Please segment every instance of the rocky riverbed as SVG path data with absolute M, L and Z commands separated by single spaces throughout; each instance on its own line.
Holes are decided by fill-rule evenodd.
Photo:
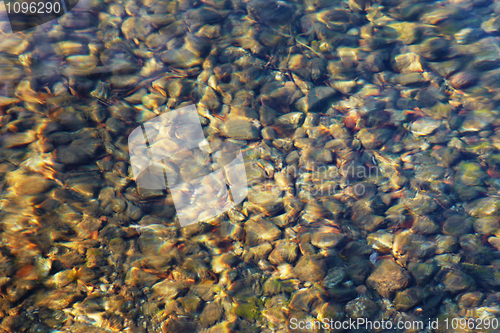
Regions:
M 500 114 L 500 1 L 303 0 L 289 1 L 248 0 L 94 1 L 88 1 L 56 21 L 26 32 L 0 35 L 0 332 L 498 332 L 500 324 Z M 171 191 L 137 187 L 131 165 L 127 136 L 138 126 L 162 114 L 194 104 L 211 151 L 227 147 L 243 152 L 249 191 L 245 201 L 216 218 L 180 227 Z M 168 164 L 178 177 L 209 174 L 215 166 L 192 152 Z M 362 320 L 394 322 L 393 329 L 302 327 L 293 324 L 326 320 L 336 322 Z M 397 322 L 420 322 L 424 327 L 395 328 Z M 0 30 L 7 33 L 6 22 L 1 22 Z M 438 319 L 440 327 L 426 327 Z

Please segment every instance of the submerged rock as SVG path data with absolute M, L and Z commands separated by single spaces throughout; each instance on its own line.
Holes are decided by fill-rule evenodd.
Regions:
M 411 281 L 411 277 L 408 271 L 391 260 L 383 260 L 373 273 L 369 276 L 366 282 L 368 286 L 374 288 L 383 298 L 391 298 L 394 292 L 402 289 L 408 286 Z
M 296 102 L 296 106 L 299 111 L 304 112 L 321 112 L 325 107 L 328 101 L 332 99 L 336 94 L 335 88 L 327 87 L 316 87 L 309 91 L 308 95 L 300 99 Z
M 430 134 L 435 131 L 435 130 L 441 126 L 441 122 L 437 120 L 435 120 L 431 118 L 422 118 L 410 124 L 410 129 L 413 134 L 419 136 L 425 136 Z
M 454 293 L 466 290 L 470 290 L 475 288 L 475 283 L 473 278 L 460 270 L 451 270 L 446 273 L 442 279 L 442 282 L 445 287 L 445 289 Z
M 59 162 L 68 165 L 72 165 L 85 164 L 89 162 L 89 160 L 96 156 L 96 153 L 101 146 L 100 142 L 96 140 L 77 139 L 72 142 L 69 146 L 61 146 L 56 149 L 56 157 Z
M 413 307 L 419 304 L 423 299 L 423 293 L 421 287 L 412 287 L 403 291 L 397 292 L 395 297 L 394 302 L 396 309 L 403 311 L 408 311 Z
M 325 263 L 323 259 L 317 256 L 313 255 L 307 255 L 301 257 L 293 270 L 294 275 L 302 281 L 307 282 L 305 281 L 317 282 L 321 281 L 324 277 L 326 273 L 326 267 Z

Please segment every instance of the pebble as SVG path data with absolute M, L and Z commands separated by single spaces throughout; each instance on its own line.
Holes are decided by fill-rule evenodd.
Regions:
M 373 273 L 368 278 L 366 282 L 369 287 L 374 288 L 383 298 L 390 298 L 393 292 L 400 290 L 408 286 L 411 281 L 411 277 L 408 271 L 391 260 L 383 260 Z

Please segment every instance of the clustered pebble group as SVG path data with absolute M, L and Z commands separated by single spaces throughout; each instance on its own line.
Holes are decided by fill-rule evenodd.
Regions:
M 85 8 L 77 8 L 50 24 L 0 38 L 0 331 L 10 332 L 310 332 L 289 326 L 291 318 L 297 321 L 366 319 L 370 320 L 421 321 L 466 318 L 494 319 L 500 317 L 500 145 L 498 92 L 500 88 L 500 1 L 305 0 L 301 1 L 236 0 L 116 1 L 90 1 Z M 137 187 L 130 166 L 128 136 L 133 129 L 156 116 L 195 103 L 207 141 L 214 152 L 227 146 L 243 152 L 249 190 L 247 200 L 214 219 L 180 228 L 171 192 Z M 194 164 L 169 160 L 170 171 L 182 178 L 211 173 L 214 167 L 206 159 Z

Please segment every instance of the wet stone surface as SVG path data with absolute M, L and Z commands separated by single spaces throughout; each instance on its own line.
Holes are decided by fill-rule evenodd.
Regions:
M 5 21 L 0 24 L 0 218 L 0 332 L 314 332 L 322 330 L 291 328 L 291 320 L 405 319 L 426 322 L 430 319 L 499 319 L 500 259 L 500 144 L 499 125 L 500 55 L 498 1 L 340 1 L 133 0 L 91 2 L 48 25 L 14 35 L 5 31 Z M 139 185 L 143 179 L 135 178 L 128 135 L 150 120 L 194 103 L 205 139 L 203 146 L 171 156 L 179 139 L 191 136 L 192 127 L 182 132 L 165 123 L 152 129 L 140 163 L 147 163 L 149 149 L 166 158 L 149 169 L 154 189 Z M 208 218 L 201 202 L 221 197 L 214 183 L 204 183 L 203 191 L 195 191 L 181 182 L 208 174 L 234 158 L 233 151 L 242 151 L 249 194 L 229 210 Z M 204 221 L 181 227 L 179 199 Z M 237 185 L 240 174 L 224 174 L 227 185 Z M 203 153 L 215 153 L 213 162 Z

